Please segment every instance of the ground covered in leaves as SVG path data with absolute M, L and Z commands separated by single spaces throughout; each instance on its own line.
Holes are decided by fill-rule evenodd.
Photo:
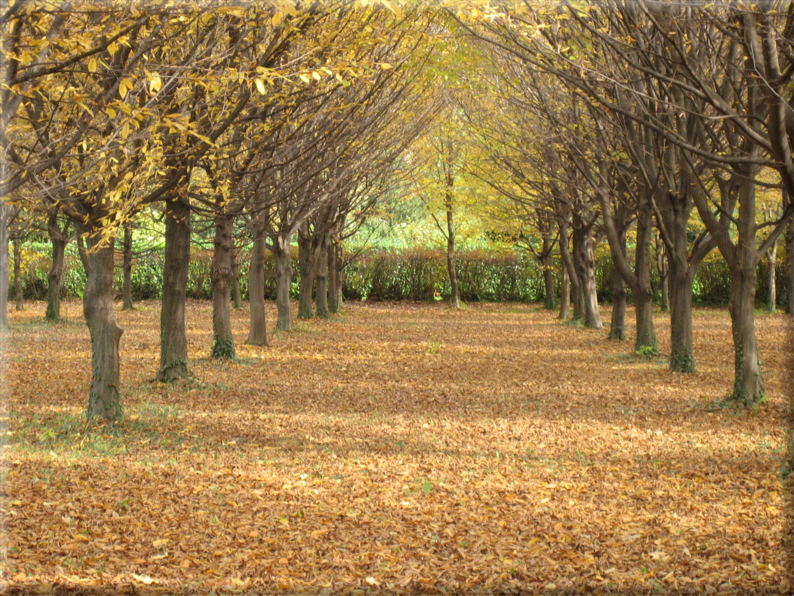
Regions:
M 350 304 L 332 321 L 303 321 L 293 333 L 272 336 L 270 348 L 245 347 L 247 312 L 235 311 L 237 361 L 210 361 L 211 315 L 209 303 L 193 302 L 187 311 L 193 379 L 169 386 L 152 381 L 158 364 L 159 304 L 139 304 L 136 312 L 120 312 L 124 419 L 119 425 L 91 427 L 82 418 L 90 375 L 90 342 L 78 302 L 66 304 L 67 321 L 54 325 L 42 322 L 42 303 L 12 315 L 13 333 L 5 345 L 3 496 L 3 585 L 12 591 L 43 592 L 69 587 L 95 592 L 390 593 L 538 592 L 655 593 L 782 593 L 789 589 L 783 535 L 788 523 L 784 480 L 786 399 L 791 393 L 791 319 L 759 314 L 757 325 L 769 402 L 756 410 L 708 407 L 729 392 L 732 376 L 730 321 L 725 309 L 698 310 L 695 315 L 697 374 L 670 374 L 663 356 L 669 349 L 668 316 L 656 316 L 662 358 L 632 356 L 630 343 L 608 342 L 605 333 L 558 322 L 554 314 L 531 305 L 473 305 L 457 313 L 440 304 Z

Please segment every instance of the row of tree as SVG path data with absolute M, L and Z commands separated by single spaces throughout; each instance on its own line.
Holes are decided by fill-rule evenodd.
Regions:
M 591 4 L 569 3 L 538 8 L 529 2 L 487 9 L 483 19 L 456 18 L 482 53 L 482 63 L 469 87 L 492 96 L 493 102 L 461 102 L 460 109 L 473 125 L 473 137 L 490 156 L 478 173 L 490 186 L 522 207 L 545 242 L 537 255 L 543 260 L 556 234 L 574 299 L 574 310 L 589 328 L 602 327 L 596 296 L 593 251 L 600 236 L 607 238 L 615 270 L 611 338 L 624 337 L 625 286 L 630 287 L 636 304 L 637 351 L 657 351 L 652 315 L 651 246 L 655 232 L 663 243 L 671 304 L 672 370 L 693 372 L 692 287 L 697 266 L 716 247 L 731 270 L 732 293 L 729 306 L 736 357 L 733 399 L 756 403 L 764 394 L 754 323 L 757 265 L 764 255 L 772 252 L 784 230 L 789 258 L 788 295 L 792 292 L 794 164 L 794 2 L 770 0 L 749 5 L 605 0 Z M 626 239 L 631 227 L 635 248 L 631 262 Z
M 92 339 L 92 377 L 87 415 L 113 419 L 119 416 L 119 326 L 113 311 L 114 243 L 124 230 L 124 271 L 129 272 L 133 229 L 148 219 L 165 234 L 159 378 L 167 382 L 188 375 L 185 298 L 192 234 L 198 231 L 212 242 L 213 358 L 234 357 L 229 308 L 237 273 L 235 244 L 251 243 L 249 343 L 266 344 L 263 262 L 267 250 L 276 259 L 278 329 L 290 330 L 291 244 L 297 236 L 301 285 L 298 317 L 323 316 L 339 309 L 342 241 L 366 222 L 381 198 L 409 195 L 440 209 L 434 220 L 446 243 L 453 307 L 460 305 L 454 255 L 461 210 L 487 220 L 490 232 L 532 250 L 544 268 L 547 307 L 554 307 L 553 251 L 557 250 L 563 264 L 561 317 L 576 316 L 588 327 L 601 328 L 595 281 L 595 246 L 606 237 L 614 264 L 611 338 L 624 339 L 627 286 L 636 302 L 636 351 L 657 351 L 652 314 L 651 267 L 659 267 L 670 290 L 673 371 L 693 372 L 692 286 L 698 265 L 716 247 L 730 267 L 732 279 L 731 314 L 736 357 L 733 399 L 756 403 L 764 394 L 754 327 L 756 267 L 785 231 L 789 263 L 793 252 L 794 136 L 794 4 L 781 0 L 751 5 L 602 1 L 588 5 L 515 3 L 495 8 L 480 2 L 454 8 L 355 4 L 333 0 L 297 6 L 287 1 L 206 10 L 151 2 L 133 8 L 112 3 L 104 8 L 18 0 L 0 15 L 4 33 L 0 192 L 0 328 L 7 328 L 8 233 L 36 222 L 49 233 L 53 256 L 47 317 L 57 320 L 65 246 L 75 240 L 88 277 L 82 304 Z M 787 294 L 791 308 L 794 279 L 790 264 Z M 653 239 L 661 244 L 655 260 L 650 257 Z
M 214 250 L 212 268 L 214 357 L 234 357 L 230 318 L 235 236 L 246 235 L 254 244 L 249 276 L 252 296 L 249 343 L 266 344 L 263 273 L 265 250 L 271 250 L 277 262 L 278 328 L 290 330 L 289 289 L 292 277 L 291 238 L 299 234 L 301 279 L 310 290 L 302 295 L 301 316 L 311 315 L 311 284 L 316 279 L 319 313 L 334 311 L 339 300 L 337 244 L 356 224 L 390 176 L 403 149 L 420 130 L 432 107 L 415 102 L 429 82 L 422 76 L 430 45 L 423 41 L 434 15 L 415 11 L 404 14 L 388 6 L 364 7 L 342 2 L 316 3 L 297 8 L 288 2 L 204 10 L 199 7 L 151 3 L 129 7 L 120 3 L 103 8 L 20 0 L 0 15 L 4 37 L 2 101 L 2 199 L 0 230 L 0 327 L 7 328 L 8 224 L 23 213 L 45 219 L 53 247 L 49 317 L 57 320 L 64 247 L 75 236 L 88 278 L 82 302 L 92 341 L 92 373 L 87 416 L 114 419 L 120 415 L 119 342 L 122 332 L 113 311 L 114 238 L 123 227 L 128 240 L 135 220 L 144 214 L 164 221 L 165 246 L 159 379 L 170 380 L 188 375 L 184 295 L 190 257 L 191 217 L 212 226 Z

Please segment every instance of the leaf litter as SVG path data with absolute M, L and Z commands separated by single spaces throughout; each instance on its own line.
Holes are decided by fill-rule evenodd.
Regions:
M 10 425 L 3 457 L 3 585 L 10 592 L 69 590 L 151 593 L 480 593 L 561 592 L 785 593 L 790 587 L 783 530 L 790 529 L 782 469 L 785 457 L 786 397 L 790 395 L 790 323 L 783 315 L 756 318 L 769 402 L 757 410 L 708 407 L 727 392 L 733 369 L 729 318 L 722 309 L 699 309 L 695 323 L 697 374 L 671 374 L 663 359 L 632 357 L 629 342 L 607 342 L 604 333 L 560 324 L 550 312 L 523 305 L 475 305 L 456 313 L 441 305 L 347 304 L 341 317 L 300 322 L 295 332 L 273 336 L 269 348 L 246 346 L 247 313 L 234 312 L 238 361 L 210 361 L 211 311 L 207 303 L 190 302 L 187 312 L 192 378 L 172 385 L 152 382 L 158 359 L 158 304 L 142 303 L 135 312 L 120 312 L 124 420 L 116 425 L 88 425 L 82 415 L 90 371 L 90 341 L 76 302 L 65 305 L 70 321 L 56 326 L 41 323 L 38 304 L 11 317 L 14 328 L 7 367 L 11 390 L 4 411 Z M 668 318 L 656 317 L 661 353 L 669 353 Z

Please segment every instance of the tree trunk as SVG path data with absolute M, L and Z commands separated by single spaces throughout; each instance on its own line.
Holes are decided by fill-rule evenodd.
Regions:
M 458 309 L 461 307 L 459 287 L 456 268 L 455 257 L 455 233 L 452 204 L 450 198 L 446 208 L 447 234 L 447 265 L 451 289 L 450 304 L 451 308 Z
M 221 213 L 215 216 L 215 232 L 211 276 L 213 307 L 213 344 L 210 357 L 217 359 L 233 359 L 235 355 L 234 340 L 231 323 L 231 287 L 233 267 L 232 263 L 234 246 L 233 231 L 233 217 L 225 213 Z
M 573 305 L 573 320 L 581 320 L 583 308 L 582 299 L 582 293 L 574 261 L 570 253 L 568 237 L 568 224 L 561 222 L 559 228 L 559 243 L 560 253 L 564 269 L 565 267 L 570 287 L 570 294 Z
M 661 198 L 663 228 L 666 232 L 669 245 L 664 244 L 658 253 L 663 253 L 668 264 L 658 267 L 666 272 L 666 286 L 669 290 L 671 343 L 670 370 L 674 372 L 687 373 L 695 373 L 695 364 L 693 342 L 692 302 L 694 277 L 702 260 L 715 246 L 713 239 L 702 239 L 692 246 L 691 256 L 688 235 L 689 220 L 692 210 L 692 195 L 687 193 L 679 194 L 667 192 Z
M 657 258 L 657 271 L 659 276 L 659 280 L 661 293 L 661 308 L 662 312 L 666 313 L 670 312 L 670 295 L 669 272 L 668 260 L 665 257 L 665 252 L 664 244 L 658 241 L 658 236 L 657 238 L 657 250 L 656 254 Z
M 542 238 L 543 241 L 540 262 L 543 268 L 544 290 L 544 308 L 548 310 L 555 310 L 556 304 L 554 272 L 552 266 L 552 259 L 553 239 L 550 232 L 545 226 Z
M 326 234 L 320 242 L 316 260 L 317 264 L 316 269 L 316 299 L 317 303 L 316 316 L 327 319 L 330 315 L 330 311 L 328 297 L 328 274 L 329 270 L 328 263 L 329 242 Z
M 626 284 L 617 268 L 614 264 L 614 256 L 613 254 L 612 281 L 612 318 L 610 324 L 610 331 L 607 339 L 622 341 L 626 339 L 625 320 L 627 297 Z M 625 249 L 625 235 L 623 239 Z
M 61 297 L 65 251 L 67 243 L 65 238 L 57 231 L 50 228 L 49 233 L 52 249 L 52 260 L 50 270 L 48 274 L 48 299 L 45 318 L 51 321 L 59 321 L 61 318 Z
M 314 282 L 316 270 L 316 253 L 313 239 L 311 236 L 299 234 L 299 264 L 301 279 L 300 279 L 298 319 L 309 319 L 314 316 L 312 295 L 314 287 Z
M 652 237 L 652 220 L 653 214 L 650 193 L 646 190 L 637 205 L 637 230 L 634 268 L 633 271 L 626 256 L 624 235 L 629 213 L 619 205 L 617 220 L 612 214 L 609 192 L 601 191 L 599 196 L 602 207 L 604 227 L 610 246 L 613 268 L 617 269 L 623 280 L 632 290 L 635 303 L 636 325 L 635 352 L 643 354 L 649 353 L 658 354 L 657 343 L 653 320 L 650 246 Z
M 86 278 L 90 275 L 91 261 L 86 247 L 84 238 L 82 234 L 78 235 L 76 243 L 78 248 L 78 254 L 85 273 L 86 274 Z
M 658 354 L 658 347 L 653 320 L 653 293 L 651 281 L 651 265 L 650 250 L 652 227 L 652 215 L 649 204 L 642 209 L 648 209 L 644 214 L 641 210 L 637 220 L 637 239 L 635 261 L 636 288 L 632 288 L 634 295 L 636 314 L 636 330 L 635 351 L 640 352 L 647 351 Z
M 21 252 L 20 241 L 18 235 L 15 235 L 13 242 L 14 252 L 14 269 L 15 291 L 16 311 L 24 311 L 24 304 L 22 292 L 21 267 Z
M 789 222 L 786 229 L 785 236 L 786 257 L 787 261 L 786 272 L 786 313 L 790 315 L 794 315 L 794 217 Z M 783 199 L 784 209 L 788 206 L 790 199 L 787 192 L 784 190 L 784 195 Z
M 776 261 L 777 243 L 773 243 L 767 252 L 768 264 L 769 264 L 768 283 L 767 310 L 773 314 L 776 310 L 777 295 L 776 288 Z
M 343 294 L 344 284 L 344 262 L 342 252 L 342 244 L 336 244 L 333 257 L 334 257 L 334 265 L 337 290 L 337 312 L 341 311 L 342 306 L 344 302 Z
M 273 250 L 276 263 L 276 290 L 277 310 L 278 316 L 276 329 L 283 331 L 289 331 L 293 328 L 293 323 L 290 306 L 290 291 L 293 273 L 292 260 L 292 256 L 290 250 L 290 238 L 280 235 L 275 239 Z
M 551 258 L 547 257 L 543 266 L 544 290 L 544 308 L 548 310 L 552 310 L 556 309 L 554 272 L 551 263 Z
M 564 263 L 562 263 L 561 270 L 561 292 L 560 309 L 558 319 L 563 320 L 567 320 L 570 315 L 570 283 L 568 274 L 568 270 Z
M 166 382 L 189 376 L 185 316 L 186 290 L 190 257 L 190 206 L 187 200 L 177 199 L 165 201 L 165 249 L 163 275 L 161 318 L 160 365 L 158 373 L 158 380 Z
M 623 279 L 617 270 L 613 267 L 612 278 L 612 315 L 608 339 L 622 341 L 626 339 L 625 321 L 625 317 L 627 302 L 627 296 L 626 285 Z
M 110 421 L 118 419 L 122 413 L 119 398 L 120 372 L 119 343 L 123 331 L 118 324 L 113 307 L 114 246 L 112 241 L 101 245 L 93 238 L 88 238 L 90 267 L 83 299 L 83 311 L 90 332 L 92 347 L 92 375 L 87 413 L 89 419 L 96 417 Z
M 626 250 L 626 224 L 622 223 L 619 229 L 616 228 L 617 241 L 617 246 L 613 246 L 610 242 L 610 249 L 612 260 L 612 270 L 611 274 L 612 288 L 612 318 L 610 324 L 610 332 L 607 339 L 622 341 L 626 339 L 625 318 L 627 299 L 626 283 L 618 267 L 618 259 L 625 256 Z M 616 253 L 620 250 L 620 254 Z
M 675 259 L 670 259 L 669 273 L 668 277 L 670 289 L 671 311 L 670 315 L 671 333 L 671 344 L 670 369 L 675 372 L 688 373 L 695 373 L 695 364 L 693 348 L 692 301 L 694 275 L 696 271 L 696 266 L 688 266 L 685 260 L 681 262 Z
M 735 354 L 735 376 L 734 389 L 730 398 L 747 404 L 757 402 L 765 396 L 760 367 L 760 358 L 757 345 L 754 321 L 754 312 L 756 288 L 756 268 L 754 263 L 737 263 L 732 274 L 732 289 L 729 309 L 731 317 Z
M 132 265 L 132 228 L 124 225 L 123 263 L 123 310 L 134 310 L 132 299 L 131 279 Z
M 596 281 L 595 280 L 595 270 L 594 249 L 595 241 L 590 228 L 574 228 L 573 236 L 574 254 L 574 259 L 579 283 L 582 291 L 584 324 L 586 328 L 602 330 L 603 326 L 598 306 Z
M 739 206 L 737 224 L 738 237 L 731 260 L 732 287 L 729 311 L 731 316 L 735 356 L 735 368 L 734 389 L 729 398 L 747 404 L 760 402 L 765 395 L 760 366 L 760 356 L 758 350 L 754 321 L 758 261 L 760 257 L 755 241 L 756 231 L 755 219 L 756 213 L 756 189 L 752 176 L 741 180 L 738 196 Z
M 237 258 L 237 249 L 233 245 L 232 250 L 232 278 L 231 276 L 233 306 L 235 310 L 240 310 L 242 307 L 242 299 L 239 280 L 239 264 Z
M 254 240 L 249 271 L 249 295 L 250 317 L 249 335 L 246 343 L 251 345 L 268 346 L 266 327 L 264 292 L 265 288 L 265 253 L 266 247 L 264 229 L 257 233 Z
M 337 243 L 330 239 L 327 249 L 327 263 L 328 291 L 327 289 L 329 313 L 339 313 L 339 287 L 339 277 L 336 265 L 336 255 Z
M 0 332 L 7 332 L 10 328 L 8 316 L 8 304 L 9 282 L 10 265 L 9 260 L 9 235 L 8 220 L 10 215 L 11 207 L 3 202 L 0 202 Z

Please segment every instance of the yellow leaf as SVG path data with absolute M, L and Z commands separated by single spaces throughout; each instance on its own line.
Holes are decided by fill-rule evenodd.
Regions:
M 106 112 L 109 118 L 114 119 L 115 119 L 116 115 L 116 111 L 112 108 L 108 107 L 107 109 L 106 107 Z
M 154 540 L 152 544 L 156 548 L 163 546 L 168 543 L 168 539 L 157 539 L 159 540 Z
M 264 83 L 262 79 L 257 78 L 256 80 L 255 78 L 255 84 L 258 91 L 261 95 L 265 95 L 265 88 Z
M 320 75 L 317 71 L 313 71 L 312 73 L 312 77 L 316 80 L 318 81 L 321 80 L 321 76 Z
M 88 64 L 88 68 L 89 72 L 94 73 L 97 71 L 97 62 L 95 57 L 91 57 L 89 60 Z
M 283 18 L 283 13 L 279 12 L 276 12 L 271 19 L 271 25 L 275 27 L 279 25 Z
M 157 93 L 161 89 L 162 85 L 162 80 L 157 73 L 152 73 L 149 77 L 149 85 L 151 93 Z
M 381 69 L 386 70 L 393 68 L 391 64 L 387 63 L 379 63 L 379 67 L 380 65 Z
M 308 84 L 310 81 L 309 77 L 307 75 L 303 74 L 302 74 L 298 76 L 302 81 Z
M 127 92 L 127 83 L 126 79 L 123 79 L 119 84 L 119 95 L 123 100 L 126 96 Z
M 152 578 L 147 575 L 142 575 L 132 574 L 132 577 L 137 581 L 147 585 L 159 583 L 156 579 Z

